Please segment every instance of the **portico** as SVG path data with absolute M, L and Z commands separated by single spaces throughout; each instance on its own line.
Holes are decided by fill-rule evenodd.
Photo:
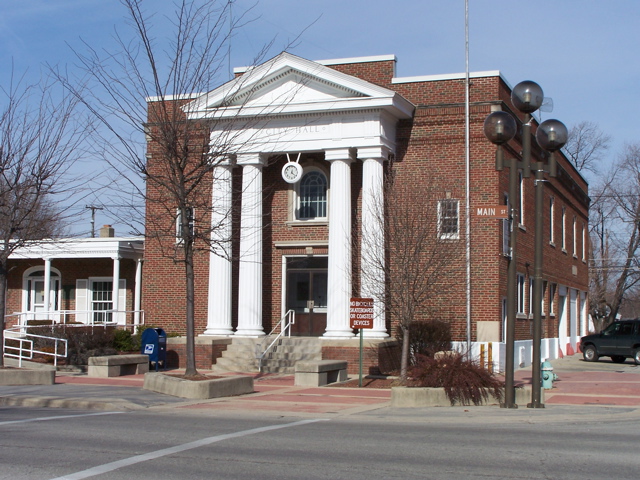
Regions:
M 189 119 L 215 119 L 211 132 L 211 154 L 214 159 L 222 143 L 226 141 L 226 151 L 236 152 L 215 163 L 211 220 L 216 249 L 210 253 L 207 335 L 261 336 L 265 334 L 263 306 L 265 291 L 264 279 L 265 251 L 280 246 L 283 251 L 278 267 L 284 269 L 278 277 L 283 280 L 280 310 L 282 316 L 292 303 L 290 295 L 309 295 L 306 308 L 326 313 L 326 327 L 321 335 L 332 338 L 348 338 L 354 336 L 349 324 L 349 301 L 353 294 L 375 298 L 375 327 L 366 334 L 374 339 L 388 336 L 382 301 L 384 297 L 384 255 L 383 182 L 384 162 L 395 153 L 396 126 L 399 119 L 411 118 L 414 106 L 395 92 L 292 55 L 284 53 L 183 107 Z M 265 218 L 270 218 L 272 229 L 280 227 L 265 204 L 265 174 L 272 178 L 274 170 L 282 168 L 282 164 L 274 165 L 274 159 L 286 157 L 301 171 L 297 180 L 289 183 L 287 228 L 294 232 L 282 238 L 270 238 L 272 245 L 265 244 Z M 233 330 L 233 266 L 230 258 L 233 196 L 232 179 L 235 169 L 240 169 L 242 178 L 237 299 L 237 329 Z M 288 259 L 292 270 L 305 258 L 326 258 L 326 277 L 322 262 L 306 262 L 310 281 L 301 273 L 296 291 L 286 286 Z M 359 259 L 353 260 L 354 221 L 353 211 L 360 210 Z M 355 183 L 351 170 L 360 162 L 362 180 Z M 326 300 L 322 286 L 315 285 L 315 295 L 305 290 L 315 283 L 326 282 Z M 354 276 L 359 276 L 360 292 L 353 292 Z M 360 271 L 354 272 L 354 264 L 359 265 Z M 229 138 L 234 146 L 228 148 Z M 353 199 L 360 198 L 358 206 Z

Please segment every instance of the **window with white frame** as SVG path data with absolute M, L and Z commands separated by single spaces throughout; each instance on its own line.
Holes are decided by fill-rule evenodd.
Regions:
M 519 211 L 518 216 L 520 225 L 524 225 L 524 221 L 525 221 L 524 217 L 525 197 L 525 185 L 523 173 L 522 171 L 519 171 L 520 198 L 519 207 Z
M 531 315 L 533 314 L 534 300 L 533 302 L 534 294 L 534 279 L 531 277 L 529 277 L 529 292 L 528 290 L 529 296 L 529 314 Z
M 562 222 L 561 229 L 561 247 L 563 251 L 566 251 L 566 207 L 564 206 L 562 207 L 561 222 Z
M 93 316 L 93 323 L 107 323 L 113 321 L 113 280 L 91 280 L 90 310 Z
M 323 220 L 327 218 L 328 206 L 328 183 L 327 176 L 320 170 L 316 168 L 307 169 L 297 186 L 296 219 L 301 220 Z
M 517 274 L 517 314 L 525 314 L 525 275 L 521 274 Z
M 557 285 L 556 283 L 552 283 L 550 284 L 549 297 L 549 311 L 550 315 L 554 315 L 555 313 L 555 303 L 556 305 L 555 298 L 557 289 Z
M 438 201 L 438 237 L 441 239 L 459 239 L 459 201 L 452 199 L 446 199 Z
M 586 226 L 584 222 L 582 224 L 582 261 L 586 261 L 586 252 L 588 237 L 587 238 Z
M 575 215 L 573 218 L 573 243 L 573 250 L 572 252 L 573 256 L 577 258 L 577 218 Z
M 555 201 L 554 197 L 550 197 L 549 202 L 549 243 L 553 245 L 555 243 L 554 230 L 554 214 L 555 210 L 554 205 L 555 205 Z
M 546 298 L 548 291 L 548 281 L 544 280 L 543 281 L 543 291 L 541 301 L 541 312 L 542 316 L 546 316 L 546 307 L 547 303 Z
M 176 219 L 176 241 L 181 244 L 184 241 L 182 215 L 182 210 L 177 208 Z M 190 235 L 193 236 L 194 232 L 194 207 L 186 207 L 184 210 L 187 216 L 187 221 Z

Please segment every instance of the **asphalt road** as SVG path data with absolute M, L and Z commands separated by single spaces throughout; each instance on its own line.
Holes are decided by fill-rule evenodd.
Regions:
M 157 408 L 125 412 L 104 412 L 58 409 L 0 408 L 0 479 L 22 480 L 67 479 L 279 479 L 459 479 L 475 478 L 498 479 L 636 479 L 640 466 L 637 446 L 640 441 L 640 412 L 634 408 L 583 407 L 556 406 L 551 409 L 504 409 L 489 407 L 409 409 L 396 410 L 384 408 L 357 415 L 337 416 L 243 414 L 236 416 L 221 412 Z

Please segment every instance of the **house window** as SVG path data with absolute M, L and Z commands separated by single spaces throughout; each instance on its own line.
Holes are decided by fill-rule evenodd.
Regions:
M 297 219 L 304 220 L 326 219 L 328 206 L 328 183 L 326 175 L 319 170 L 314 169 L 305 173 L 301 179 L 298 188 L 296 215 Z
M 184 237 L 182 227 L 182 210 L 177 208 L 176 219 L 176 242 L 181 243 L 184 241 Z M 194 234 L 194 207 L 187 207 L 184 209 L 188 218 L 188 223 L 189 233 L 192 238 Z
M 586 227 L 584 221 L 582 224 L 582 262 L 586 261 L 586 250 L 587 240 Z
M 522 274 L 517 274 L 517 314 L 525 314 L 525 276 Z
M 438 201 L 438 237 L 441 239 L 459 239 L 459 200 L 447 199 Z
M 554 315 L 555 313 L 555 297 L 557 288 L 557 284 L 553 283 L 552 282 L 550 286 L 549 297 L 549 311 L 550 315 Z
M 113 319 L 113 281 L 99 281 L 91 281 L 91 309 L 94 323 L 100 323 L 111 322 Z
M 555 243 L 554 230 L 554 207 L 555 201 L 554 197 L 550 197 L 549 202 L 549 243 L 553 245 Z

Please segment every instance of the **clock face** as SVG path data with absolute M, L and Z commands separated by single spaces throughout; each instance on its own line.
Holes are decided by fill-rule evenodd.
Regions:
M 302 174 L 302 167 L 298 163 L 290 162 L 285 164 L 282 170 L 282 176 L 285 181 L 292 184 L 297 182 L 301 178 Z

